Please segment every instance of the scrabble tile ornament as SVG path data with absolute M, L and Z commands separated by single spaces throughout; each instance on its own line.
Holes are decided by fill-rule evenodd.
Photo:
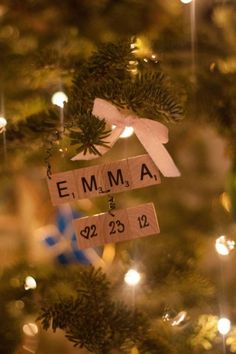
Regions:
M 168 141 L 168 129 L 161 123 L 144 118 L 140 118 L 119 109 L 109 102 L 102 99 L 96 98 L 94 102 L 93 114 L 102 119 L 106 119 L 107 123 L 116 125 L 116 127 L 109 136 L 107 144 L 112 147 L 119 137 L 126 125 L 132 126 L 136 135 L 146 150 L 148 154 L 138 156 L 108 163 L 102 165 L 98 165 L 52 174 L 47 180 L 51 199 L 54 206 L 86 198 L 98 197 L 102 195 L 109 195 L 130 190 L 156 185 L 161 183 L 160 172 L 167 177 L 178 177 L 180 173 L 174 162 L 168 152 L 163 145 Z M 132 208 L 115 210 L 111 213 L 102 213 L 98 215 L 90 216 L 75 220 L 74 225 L 76 232 L 78 245 L 81 249 L 98 246 L 106 243 L 130 240 L 155 234 L 160 232 L 155 210 L 153 203 L 147 203 Z M 72 160 L 89 160 L 97 157 L 93 155 L 80 153 L 72 158 Z M 95 146 L 101 155 L 106 153 L 108 149 L 104 146 Z

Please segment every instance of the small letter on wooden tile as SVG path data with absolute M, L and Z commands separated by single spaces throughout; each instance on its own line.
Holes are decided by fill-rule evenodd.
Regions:
M 78 199 L 78 196 L 74 180 L 73 172 L 72 171 L 68 171 L 66 172 L 59 173 L 51 175 L 51 179 L 47 179 L 48 185 L 49 190 L 52 202 L 52 203 L 55 207 L 56 205 L 72 201 Z
M 160 184 L 161 182 L 159 171 L 157 167 L 154 163 L 149 155 L 145 154 L 146 155 L 141 155 L 133 158 L 129 158 L 128 160 L 128 164 L 132 180 L 133 187 L 134 189 L 139 188 L 141 188 L 153 185 Z
M 125 191 L 132 189 L 132 182 L 128 166 L 127 160 L 120 160 L 120 161 L 109 163 L 102 166 L 101 167 L 101 172 L 103 176 L 105 190 L 109 191 L 110 189 L 110 193 L 115 193 Z
M 78 192 L 79 199 L 95 197 L 100 196 L 99 190 L 102 185 L 103 180 L 100 172 L 101 168 L 98 164 L 97 166 L 93 166 L 85 168 L 78 169 L 73 171 L 76 185 Z

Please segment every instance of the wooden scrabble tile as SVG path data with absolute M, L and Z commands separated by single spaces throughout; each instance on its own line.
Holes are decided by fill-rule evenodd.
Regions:
M 105 191 L 110 191 L 106 193 L 115 193 L 125 191 L 132 189 L 132 181 L 126 158 L 125 160 L 121 160 L 116 162 L 106 164 L 101 166 L 101 171 L 103 178 Z
M 100 215 L 102 231 L 105 236 L 105 243 L 114 243 L 126 240 L 128 240 L 130 236 L 129 221 L 128 223 L 127 209 L 122 209 L 113 211 L 112 212 L 114 216 L 110 215 L 109 213 L 105 213 Z
M 72 171 L 68 171 L 66 172 L 59 173 L 51 175 L 51 179 L 47 179 L 48 186 L 53 206 L 72 201 L 78 199 L 78 196 L 74 179 L 73 173 Z
M 97 165 L 98 166 L 92 166 L 90 167 L 77 169 L 73 171 L 76 185 L 78 193 L 78 198 L 80 199 L 93 197 L 100 196 L 100 192 L 103 187 L 103 177 L 101 173 L 101 166 Z
M 141 188 L 161 183 L 160 175 L 159 171 L 157 167 L 154 163 L 149 155 L 145 154 L 146 155 L 142 155 L 128 159 L 128 164 L 132 180 L 132 184 L 134 189 L 139 188 Z
M 159 233 L 160 231 L 156 215 L 155 209 L 153 203 L 147 203 L 138 206 L 127 209 L 128 218 L 129 222 L 130 230 L 132 235 L 130 238 L 134 239 L 137 238 L 150 235 Z
M 82 249 L 94 247 L 104 244 L 104 237 L 103 230 L 101 226 L 100 218 L 100 214 L 97 215 L 81 218 L 73 220 L 73 225 L 76 232 L 77 241 L 78 245 L 79 248 Z
M 48 182 L 49 189 L 53 205 L 56 205 L 71 201 L 78 199 L 89 198 L 126 191 L 132 189 L 144 187 L 160 183 L 160 177 L 158 169 L 148 155 L 142 155 L 126 160 L 122 160 L 110 163 L 64 172 L 52 175 L 52 178 Z

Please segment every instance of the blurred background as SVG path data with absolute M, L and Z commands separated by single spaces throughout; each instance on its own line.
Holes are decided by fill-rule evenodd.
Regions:
M 165 349 L 161 353 L 236 353 L 236 288 L 235 275 L 236 253 L 234 249 L 236 234 L 236 127 L 235 104 L 236 86 L 236 1 L 228 0 L 152 0 L 69 0 L 62 2 L 50 0 L 0 0 L 0 148 L 1 160 L 0 183 L 0 314 L 1 354 L 16 353 L 60 354 L 89 353 L 86 349 L 74 348 L 61 331 L 44 331 L 37 320 L 40 300 L 44 293 L 60 292 L 63 287 L 63 279 L 56 283 L 53 276 L 58 273 L 67 275 L 92 265 L 103 269 L 111 283 L 113 297 L 139 309 L 147 314 L 153 331 Z M 75 74 L 101 43 L 127 39 L 136 36 L 139 55 L 146 61 L 155 65 L 161 63 L 162 68 L 174 83 L 175 91 L 181 96 L 185 109 L 185 119 L 178 124 L 168 124 L 170 140 L 167 146 L 182 174 L 180 178 L 163 178 L 160 185 L 115 195 L 117 207 L 125 208 L 148 202 L 155 203 L 161 234 L 129 242 L 108 245 L 83 252 L 78 249 L 71 225 L 72 218 L 108 211 L 107 197 L 82 200 L 57 208 L 52 206 L 46 182 L 44 135 L 29 128 L 28 118 L 54 108 L 59 122 L 63 109 L 63 102 L 68 99 Z M 134 134 L 119 140 L 109 152 L 93 164 L 99 164 L 145 153 Z M 51 158 L 54 171 L 62 171 L 89 165 L 85 162 L 72 162 L 65 146 L 59 144 L 57 154 Z M 134 268 L 141 277 L 134 286 L 124 281 L 125 273 Z M 219 329 L 219 320 L 223 317 L 231 320 L 231 327 Z M 51 99 L 58 91 L 67 95 L 62 98 Z M 138 354 L 138 349 L 134 347 L 129 353 Z

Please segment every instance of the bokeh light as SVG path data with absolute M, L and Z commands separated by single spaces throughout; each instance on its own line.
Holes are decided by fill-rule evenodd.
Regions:
M 25 279 L 25 283 L 24 286 L 25 290 L 35 289 L 37 286 L 36 280 L 31 276 L 27 276 Z
M 59 91 L 55 93 L 54 93 L 51 100 L 53 104 L 58 106 L 62 108 L 64 107 L 64 103 L 67 102 L 68 102 L 68 97 L 64 92 L 60 91 Z
M 2 116 L 0 116 L 0 132 L 4 131 L 5 128 L 7 124 L 7 122 L 6 118 L 5 118 Z
M 23 331 L 25 335 L 32 337 L 36 336 L 38 333 L 38 326 L 34 323 L 30 323 L 32 322 L 28 323 L 27 323 L 23 325 Z
M 140 281 L 141 278 L 140 273 L 133 269 L 130 269 L 125 275 L 124 279 L 125 283 L 131 286 L 133 286 L 137 285 Z
M 226 235 L 221 235 L 220 237 L 216 239 L 215 244 L 215 248 L 218 254 L 225 256 L 229 255 L 229 254 L 235 247 L 235 242 L 233 240 L 229 240 L 224 236 Z
M 184 4 L 188 4 L 192 2 L 192 0 L 179 0 Z
M 229 319 L 227 318 L 220 318 L 217 325 L 218 330 L 220 334 L 225 335 L 230 332 L 231 327 L 231 323 Z

